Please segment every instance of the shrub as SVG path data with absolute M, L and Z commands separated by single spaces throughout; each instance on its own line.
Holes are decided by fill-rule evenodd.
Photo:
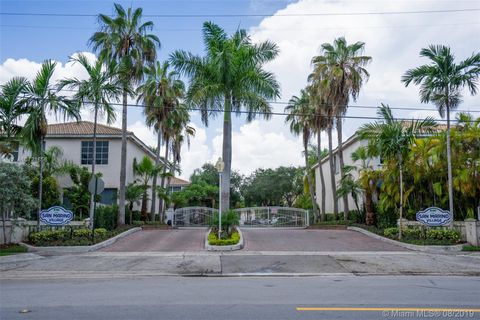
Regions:
M 377 222 L 377 227 L 384 229 L 395 227 L 397 225 L 397 221 L 398 217 L 396 213 L 393 209 L 384 209 L 379 205 L 378 204 L 375 211 L 377 212 L 376 216 Z
M 230 234 L 233 226 L 237 226 L 239 223 L 240 218 L 239 217 L 237 213 L 233 210 L 229 210 L 229 211 L 222 213 L 222 222 L 221 220 L 223 230 Z M 213 216 L 213 219 L 211 219 L 211 227 L 217 227 L 219 223 L 219 217 L 218 213 Z
M 446 241 L 459 242 L 461 238 L 460 234 L 457 230 L 445 229 L 428 229 L 426 232 L 426 238 L 430 240 L 441 240 Z
M 119 209 L 117 205 L 106 206 L 102 205 L 103 206 L 97 206 L 95 217 L 95 227 L 102 228 L 104 228 L 108 230 L 114 230 L 117 226 L 117 221 Z
M 73 231 L 73 236 L 76 237 L 87 238 L 91 237 L 91 230 L 83 228 L 84 229 L 77 229 Z
M 388 228 L 384 229 L 384 236 L 390 238 L 398 238 L 398 234 L 399 232 L 398 228 L 394 227 L 395 228 Z
M 423 228 L 415 227 L 417 228 L 407 228 L 403 229 L 403 235 L 405 238 L 420 239 L 425 239 L 425 232 Z
M 240 240 L 240 235 L 238 231 L 234 231 L 229 239 L 218 239 L 217 235 L 213 232 L 208 235 L 208 241 L 210 245 L 224 246 L 229 245 L 233 245 L 237 244 Z

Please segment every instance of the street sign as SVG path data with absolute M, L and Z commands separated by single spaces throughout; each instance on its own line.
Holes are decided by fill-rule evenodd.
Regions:
M 91 194 L 101 194 L 104 190 L 105 184 L 103 180 L 100 178 L 95 176 L 91 178 L 89 182 L 88 189 Z M 97 184 L 95 189 L 95 183 Z
M 452 220 L 452 215 L 449 211 L 445 210 L 435 207 L 430 207 L 421 211 L 417 212 L 416 216 L 416 220 L 428 226 L 439 226 L 448 225 Z
M 40 220 L 49 225 L 64 225 L 69 223 L 73 218 L 73 213 L 70 211 L 60 206 L 54 206 L 50 208 L 45 210 L 42 210 L 40 214 Z

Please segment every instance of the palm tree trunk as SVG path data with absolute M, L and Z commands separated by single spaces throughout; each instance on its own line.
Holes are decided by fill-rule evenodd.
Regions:
M 447 156 L 448 178 L 448 182 L 449 204 L 449 210 L 452 216 L 452 221 L 451 219 L 450 227 L 453 227 L 454 216 L 453 191 L 453 179 L 452 168 L 451 149 L 450 126 L 450 110 L 448 103 L 447 104 L 446 108 L 447 118 Z
M 125 199 L 126 177 L 126 168 L 127 146 L 127 100 L 128 94 L 126 88 L 124 88 L 123 93 L 123 98 L 122 121 L 122 131 L 121 154 L 120 182 L 119 193 L 119 214 L 117 220 L 118 227 L 125 224 Z
M 39 184 L 38 188 L 39 196 L 39 205 L 38 209 L 37 226 L 37 230 L 39 233 L 40 229 L 40 217 L 42 209 L 42 203 L 43 183 L 44 156 L 45 146 L 45 140 L 43 135 L 41 135 L 40 140 L 40 147 L 39 168 Z M 43 109 L 42 112 L 43 114 Z
M 156 194 L 157 178 L 157 174 L 154 174 L 152 184 L 152 191 L 151 212 L 151 221 L 155 221 L 156 201 Z M 155 165 L 158 167 L 160 163 L 160 151 L 162 139 L 162 132 L 161 127 L 158 128 L 157 141 L 157 147 L 155 161 Z
M 96 153 L 96 143 L 97 123 L 98 111 L 98 107 L 99 106 L 95 105 L 94 118 L 94 127 L 93 138 L 92 159 L 92 164 L 91 168 L 92 172 L 91 177 L 94 178 L 95 176 Z M 89 213 L 90 221 L 90 226 L 93 230 L 94 224 L 94 204 L 95 196 L 97 195 L 91 194 Z
M 332 193 L 333 203 L 333 207 L 335 220 L 339 219 L 338 218 L 338 207 L 337 196 L 336 187 L 335 174 L 335 170 L 333 160 L 334 155 L 333 154 L 332 130 L 332 126 L 330 124 L 327 130 L 328 135 L 329 153 L 330 178 L 331 182 Z
M 400 173 L 400 203 L 399 218 L 400 216 L 399 223 L 399 238 L 401 241 L 402 237 L 403 218 L 403 168 L 401 162 L 400 165 L 399 169 Z
M 170 140 L 168 136 L 165 140 L 165 155 L 164 162 L 165 160 L 161 181 L 161 188 L 164 189 L 165 187 L 165 177 L 167 169 L 168 160 L 169 152 L 169 148 Z M 164 200 L 160 197 L 159 202 L 160 221 L 164 221 Z
M 220 198 L 222 211 L 228 211 L 230 207 L 230 180 L 231 172 L 232 150 L 232 136 L 231 129 L 232 131 L 231 118 L 231 105 L 230 96 L 227 95 L 225 98 L 224 112 L 223 135 L 223 161 L 225 165 L 222 174 L 221 189 L 221 193 Z
M 341 178 L 342 177 L 344 176 L 344 166 L 343 149 L 343 145 L 342 122 L 342 118 L 338 117 L 337 118 L 336 124 L 337 128 L 337 140 L 338 142 L 337 153 L 339 161 Z M 348 220 L 349 210 L 348 198 L 348 194 L 344 194 L 343 198 L 344 220 L 346 221 Z
M 303 145 L 303 147 L 305 155 L 305 172 L 307 176 L 308 187 L 310 195 L 310 199 L 312 202 L 312 206 L 315 219 L 315 222 L 318 221 L 318 217 L 317 204 L 315 200 L 314 190 L 312 181 L 312 177 L 310 175 L 310 166 L 308 163 L 308 139 L 304 138 Z
M 321 148 L 321 134 L 320 130 L 317 134 L 317 153 L 319 172 L 320 176 L 321 188 L 321 213 L 320 217 L 321 221 L 325 221 L 325 217 L 326 211 L 325 209 L 326 203 L 325 195 L 326 197 L 325 185 L 325 181 L 322 164 L 321 163 L 321 153 L 322 155 Z

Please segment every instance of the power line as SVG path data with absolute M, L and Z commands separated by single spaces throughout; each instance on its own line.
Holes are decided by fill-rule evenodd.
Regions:
M 412 11 L 394 11 L 372 12 L 353 12 L 321 13 L 288 13 L 271 15 L 273 14 L 149 14 L 151 15 L 146 14 L 142 17 L 151 18 L 221 18 L 244 17 L 297 17 L 320 16 L 352 16 L 375 15 L 393 15 L 416 14 L 454 13 L 459 12 L 465 12 L 480 11 L 480 8 L 466 8 L 464 9 L 446 9 L 434 10 Z M 0 12 L 0 15 L 7 16 L 36 16 L 59 17 L 98 17 L 98 14 L 63 13 L 57 13 L 39 12 L 35 13 L 31 12 Z
M 363 26 L 341 27 L 326 27 L 304 28 L 275 28 L 270 30 L 279 31 L 288 31 L 317 30 L 339 30 L 362 29 L 384 29 L 407 28 L 430 27 L 451 27 L 456 26 L 475 25 L 479 25 L 479 22 L 468 22 L 464 23 L 436 24 L 425 24 L 407 25 L 373 26 Z M 71 30 L 96 30 L 99 28 L 89 27 L 61 26 L 57 25 L 53 26 L 37 25 L 18 25 L 2 24 L 0 27 L 5 28 L 16 28 L 39 29 L 48 29 Z M 154 30 L 158 32 L 196 32 L 201 30 L 198 28 L 158 28 L 154 27 Z
M 390 107 L 391 110 L 417 111 L 433 111 L 437 112 L 439 110 L 431 108 L 413 107 Z M 366 105 L 348 105 L 347 108 L 352 109 L 350 108 L 359 109 L 378 109 L 378 106 Z M 270 104 L 288 105 L 289 103 L 290 102 L 284 101 L 266 101 Z M 479 113 L 480 113 L 480 110 L 466 110 L 462 109 L 464 110 L 453 110 L 456 112 Z M 71 92 L 75 93 L 79 91 L 71 89 L 70 89 L 61 89 L 61 91 Z M 328 106 L 333 107 L 333 105 L 331 104 L 320 104 L 323 106 Z M 480 109 L 480 107 L 469 107 L 471 108 Z M 144 106 L 142 105 L 136 104 L 138 105 L 136 106 Z

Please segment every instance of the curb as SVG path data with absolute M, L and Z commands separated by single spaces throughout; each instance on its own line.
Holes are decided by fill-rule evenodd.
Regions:
M 38 247 L 34 246 L 21 242 L 19 244 L 27 248 L 28 252 L 43 253 L 84 253 L 89 252 L 96 251 L 103 248 L 108 246 L 114 243 L 120 239 L 143 229 L 140 227 L 136 227 L 125 231 L 111 238 L 97 244 L 89 246 L 54 246 Z
M 381 236 L 361 228 L 349 226 L 347 229 L 348 230 L 356 231 L 373 238 L 386 242 L 411 250 L 415 251 L 437 253 L 454 252 L 458 252 L 462 251 L 464 244 L 446 246 L 444 245 L 423 245 L 425 246 L 420 245 L 410 244 L 398 241 Z
M 236 229 L 238 232 L 240 236 L 240 238 L 239 242 L 235 245 L 222 246 L 210 245 L 208 242 L 208 235 L 210 234 L 211 230 L 210 228 L 208 231 L 205 237 L 205 249 L 208 251 L 232 251 L 239 250 L 243 249 L 244 245 L 244 240 L 242 232 L 241 232 L 240 228 L 237 227 Z

